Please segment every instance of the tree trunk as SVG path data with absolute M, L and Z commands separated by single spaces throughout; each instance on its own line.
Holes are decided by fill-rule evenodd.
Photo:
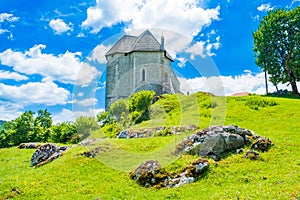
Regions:
M 288 67 L 288 62 L 290 58 L 292 50 L 292 48 L 287 55 L 283 62 L 283 66 L 284 66 L 287 73 L 289 77 L 289 81 L 291 85 L 292 89 L 292 94 L 297 95 L 299 94 L 297 87 L 296 80 L 296 78 L 291 68 Z
M 277 94 L 279 94 L 279 90 L 277 84 L 274 84 L 277 92 Z
M 294 74 L 292 70 L 288 68 L 286 68 L 286 70 L 288 74 L 290 81 L 290 82 L 292 89 L 292 94 L 297 95 L 299 94 L 297 87 L 296 79 Z

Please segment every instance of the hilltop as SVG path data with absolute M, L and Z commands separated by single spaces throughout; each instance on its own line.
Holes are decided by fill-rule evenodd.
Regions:
M 270 138 L 275 145 L 267 152 L 261 154 L 258 160 L 250 160 L 245 158 L 245 154 L 232 154 L 217 162 L 209 159 L 210 167 L 206 176 L 193 183 L 177 188 L 156 190 L 152 188 L 144 188 L 129 179 L 129 170 L 120 170 L 132 165 L 123 162 L 121 166 L 114 165 L 114 158 L 89 158 L 81 155 L 90 147 L 77 146 L 69 150 L 60 158 L 46 165 L 37 168 L 33 168 L 29 166 L 34 149 L 20 149 L 16 147 L 0 149 L 0 199 L 12 198 L 17 199 L 132 199 L 297 199 L 300 195 L 300 164 L 299 149 L 300 137 L 298 133 L 300 129 L 300 103 L 299 99 L 260 96 L 222 97 L 210 96 L 209 94 L 197 93 L 189 96 L 179 95 L 162 95 L 150 108 L 150 119 L 130 128 L 139 128 L 165 126 L 182 126 L 196 124 L 202 129 L 211 125 L 232 124 L 252 130 L 256 133 Z M 125 151 L 124 156 L 127 156 L 126 152 L 143 155 L 160 150 L 166 146 L 174 144 L 174 140 L 178 143 L 182 137 L 173 135 L 147 138 L 123 139 L 104 139 L 104 147 L 117 147 Z M 176 172 L 195 160 L 195 156 L 184 155 L 165 167 L 170 171 Z M 104 137 L 100 130 L 93 133 L 90 137 Z M 184 133 L 185 136 L 193 133 Z

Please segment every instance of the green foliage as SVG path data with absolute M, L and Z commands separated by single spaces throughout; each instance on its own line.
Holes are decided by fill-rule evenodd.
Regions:
M 116 122 L 116 118 L 112 115 L 110 114 L 106 111 L 104 112 L 100 112 L 97 116 L 97 120 L 100 124 L 100 127 L 102 127 L 106 125 L 111 124 Z
M 104 112 L 100 112 L 100 113 L 96 115 L 97 121 L 100 122 L 104 120 L 108 117 L 108 112 L 106 111 L 102 111 Z
M 128 99 L 124 99 L 122 98 L 120 99 L 115 102 L 110 106 L 109 110 L 112 115 L 116 117 L 117 121 L 120 121 L 123 114 L 124 115 L 128 115 L 129 113 L 129 103 Z
M 121 126 L 116 122 L 112 122 L 114 123 L 107 124 L 101 128 L 101 129 L 106 137 L 113 138 L 115 138 L 117 134 L 121 131 Z
M 277 9 L 269 12 L 260 23 L 258 30 L 253 33 L 254 41 L 254 50 L 256 54 L 256 62 L 258 66 L 271 75 L 270 80 L 276 87 L 279 82 L 283 83 L 290 82 L 293 94 L 298 94 L 298 91 L 296 82 L 300 80 L 300 58 L 299 60 L 300 52 L 300 7 L 297 7 L 293 10 Z
M 4 127 L 5 121 L 1 120 L 0 121 L 0 132 Z
M 52 126 L 52 130 L 53 132 L 51 136 L 51 141 L 57 143 L 78 143 L 80 140 L 80 135 L 78 134 L 76 126 L 70 122 L 63 122 L 56 125 Z
M 0 131 L 0 147 L 6 147 L 18 145 L 25 142 L 34 142 L 38 141 L 42 142 L 46 142 L 50 136 L 51 132 L 51 128 L 52 122 L 51 114 L 46 110 L 40 110 L 36 113 L 38 114 L 36 118 L 34 118 L 34 112 L 30 111 L 23 112 L 19 117 L 14 120 L 4 123 L 4 129 Z
M 267 100 L 260 97 L 249 97 L 251 98 L 247 98 L 245 105 L 249 107 L 254 110 L 259 110 L 257 109 L 271 106 L 275 106 L 278 104 L 275 101 L 271 100 Z
M 165 129 L 160 131 L 155 134 L 155 136 L 161 136 L 166 137 L 164 136 L 172 135 L 172 132 L 170 127 L 169 127 L 165 128 Z
M 141 113 L 142 112 L 146 111 L 151 104 L 152 101 L 155 94 L 155 92 L 154 91 L 150 91 L 145 90 L 135 93 L 130 97 L 129 102 L 129 111 L 132 112 L 136 111 Z
M 142 121 L 149 119 L 149 116 L 148 109 L 152 102 L 155 93 L 154 91 L 150 91 L 145 90 L 135 93 L 130 97 L 129 102 L 129 107 L 130 115 L 131 119 L 137 123 L 139 123 Z
M 216 102 L 212 102 L 211 99 L 206 98 L 205 100 L 201 101 L 199 101 L 199 104 L 201 108 L 210 109 L 208 108 L 213 108 L 217 107 L 217 103 Z
M 82 139 L 83 139 L 89 136 L 91 132 L 96 130 L 100 128 L 100 126 L 97 122 L 95 118 L 96 117 L 88 116 L 79 116 L 81 117 L 77 118 L 74 124 L 77 129 L 78 134 L 80 135 Z

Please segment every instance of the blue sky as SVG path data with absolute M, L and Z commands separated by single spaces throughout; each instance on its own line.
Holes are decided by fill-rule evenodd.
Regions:
M 58 0 L 30 1 L 18 0 L 10 1 L 0 0 L 0 120 L 12 120 L 26 110 L 48 109 L 53 115 L 55 122 L 73 119 L 80 114 L 96 114 L 104 108 L 105 62 L 104 54 L 122 34 L 137 34 L 149 27 L 158 39 L 162 33 L 165 37 L 167 49 L 174 58 L 173 68 L 180 74 L 180 79 L 183 83 L 182 91 L 208 91 L 222 95 L 229 95 L 239 92 L 265 93 L 263 75 L 255 63 L 254 53 L 252 49 L 253 43 L 252 32 L 258 28 L 259 21 L 270 9 L 283 8 L 291 9 L 300 6 L 300 0 L 283 1 L 275 0 L 169 0 L 101 0 L 94 1 L 70 0 Z M 216 80 L 222 80 L 222 88 L 215 89 Z M 279 85 L 280 88 L 286 88 L 286 85 Z

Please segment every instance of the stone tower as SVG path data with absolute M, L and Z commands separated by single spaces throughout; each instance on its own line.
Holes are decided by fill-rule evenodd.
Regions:
M 171 67 L 172 58 L 166 51 L 164 47 L 164 36 L 161 37 L 161 42 L 160 44 L 150 31 L 148 29 L 138 36 L 123 35 L 116 43 L 106 54 L 107 65 L 106 74 L 106 94 L 105 105 L 107 110 L 110 105 L 118 99 L 130 97 L 134 93 L 143 90 L 151 90 L 155 91 L 157 95 L 168 93 L 178 93 L 180 87 L 179 82 L 174 72 Z

